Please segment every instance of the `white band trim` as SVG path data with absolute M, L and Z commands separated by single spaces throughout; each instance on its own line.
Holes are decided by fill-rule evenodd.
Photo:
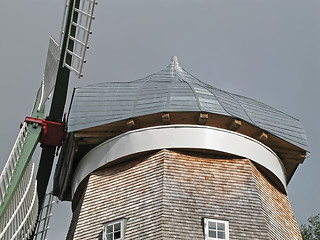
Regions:
M 281 160 L 278 157 L 271 149 L 260 142 L 247 136 L 231 131 L 213 127 L 193 125 L 167 125 L 140 129 L 128 132 L 108 140 L 93 149 L 84 156 L 77 167 L 74 176 L 72 184 L 72 194 L 73 196 L 81 181 L 93 171 L 106 164 L 123 157 L 138 153 L 146 152 L 154 150 L 167 149 L 200 149 L 218 151 L 235 155 L 249 159 L 261 165 L 273 173 L 279 179 L 282 184 L 284 189 L 286 189 L 286 180 Z

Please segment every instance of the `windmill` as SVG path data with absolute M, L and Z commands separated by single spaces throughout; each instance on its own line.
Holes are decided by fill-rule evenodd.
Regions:
M 112 216 L 106 216 L 108 217 L 110 221 L 105 221 L 106 217 L 105 215 L 104 218 L 99 218 L 100 221 L 99 226 L 96 227 L 95 231 L 98 231 L 96 235 L 97 236 L 99 232 L 103 231 L 107 233 L 108 233 L 108 227 L 113 225 L 115 229 L 119 224 L 119 220 L 118 222 L 112 221 L 116 218 Z M 160 118 L 155 118 L 154 120 L 161 124 L 165 125 L 166 127 L 168 124 L 168 130 L 169 128 L 171 123 L 182 123 L 179 121 L 175 121 L 174 118 L 174 113 L 164 113 L 166 114 L 156 115 Z M 226 131 L 226 133 L 228 130 L 230 134 L 230 130 L 234 131 L 238 131 L 239 128 L 243 130 L 244 122 L 242 122 L 237 118 L 235 119 L 230 118 L 226 120 L 232 120 L 232 124 L 227 124 L 227 122 L 224 123 L 226 123 L 224 127 Z M 107 133 L 106 132 L 106 131 L 100 133 L 98 132 L 94 132 L 90 133 L 93 135 L 88 135 L 88 132 L 86 132 L 82 133 L 82 136 L 80 136 L 81 132 L 75 134 L 78 134 L 79 140 L 89 140 L 87 141 L 89 144 L 92 139 L 99 141 L 100 136 Z M 194 115 L 197 117 L 191 118 L 195 120 L 196 121 L 192 122 L 195 125 L 203 125 L 210 121 L 210 115 L 206 114 L 202 114 L 200 111 L 199 115 Z M 136 124 L 135 126 L 135 123 L 139 123 L 140 122 L 135 120 L 137 119 L 131 119 L 129 117 L 127 122 L 123 121 L 123 129 L 129 129 L 127 128 L 134 130 L 135 127 L 140 125 Z M 182 72 L 184 71 L 180 71 L 180 68 L 176 58 L 173 58 L 169 69 L 172 69 L 171 73 L 175 73 L 179 74 L 181 72 L 185 77 L 186 75 Z M 258 137 L 261 138 L 261 142 L 263 141 L 267 141 L 271 139 L 271 135 L 268 134 L 268 132 L 258 132 L 261 133 Z M 131 218 L 124 218 L 121 222 L 122 226 L 125 224 L 130 227 L 130 225 L 137 225 L 135 224 L 131 224 L 134 223 Z M 36 125 L 37 124 L 43 124 L 41 121 L 37 123 L 34 119 L 27 119 L 27 123 L 28 121 L 31 123 Z M 210 221 L 213 222 L 211 218 L 205 218 L 203 222 L 204 224 L 209 225 L 210 225 Z M 199 221 L 197 222 L 198 230 L 199 231 L 203 230 L 202 229 L 200 225 L 201 224 L 202 224 L 199 217 Z M 203 91 L 200 89 L 199 93 L 202 94 L 207 92 L 209 94 L 205 94 L 209 96 L 210 96 L 210 92 L 205 91 L 205 89 L 202 89 Z M 181 100 L 181 96 L 177 96 L 176 100 Z M 231 231 L 234 226 L 233 224 L 232 224 L 230 224 L 230 227 Z M 63 124 L 62 126 L 58 124 L 57 123 L 57 128 L 61 127 L 62 128 L 63 128 Z M 207 230 L 209 234 L 211 229 L 207 227 L 206 230 Z M 119 234 L 118 232 L 114 231 L 113 232 L 114 235 Z M 176 74 L 170 74 L 170 76 L 176 76 Z M 233 97 L 229 95 L 229 99 L 233 99 Z M 102 187 L 104 184 L 102 181 L 100 184 Z M 254 142 L 256 143 L 260 146 L 260 142 Z M 145 236 L 142 236 L 141 239 L 145 239 Z M 238 134 L 236 133 L 232 135 L 238 136 Z M 49 157 L 53 154 L 50 151 L 51 155 L 49 154 L 48 153 Z M 90 216 L 94 216 L 93 215 L 89 211 Z M 102 231 L 102 223 L 104 224 L 103 229 Z M 47 144 L 48 148 L 49 148 L 50 144 Z M 117 194 L 113 194 L 113 196 L 117 196 Z M 126 194 L 126 196 L 130 196 L 130 194 Z M 137 211 L 137 215 L 140 215 L 139 211 L 138 213 Z M 87 239 L 83 237 L 79 239 Z M 202 126 L 197 126 L 198 129 Z M 146 204 L 150 201 L 145 201 Z M 223 100 L 223 96 L 222 95 L 221 100 Z M 70 146 L 72 143 L 72 141 L 70 141 Z M 71 69 L 73 67 L 69 65 Z M 179 90 L 181 89 L 179 88 L 175 88 Z M 228 96 L 224 96 L 227 98 L 228 100 Z M 203 126 L 204 129 L 207 126 Z M 132 132 L 133 134 L 137 132 L 136 130 L 136 132 Z M 168 154 L 164 152 L 164 154 L 162 155 Z M 97 193 L 96 196 L 100 196 Z M 146 223 L 145 226 L 149 226 Z M 154 226 L 160 226 L 155 224 Z M 125 90 L 125 86 L 124 86 L 124 92 Z M 242 129 L 241 127 L 241 123 L 242 123 Z M 164 129 L 166 128 L 162 127 L 160 127 Z M 169 98 L 164 98 L 167 99 L 171 99 Z M 129 179 L 127 178 L 122 178 L 125 179 Z M 211 216 L 206 216 L 209 217 L 213 217 Z M 189 79 L 193 79 L 192 77 Z M 141 104 L 142 106 L 142 102 L 141 100 Z M 264 176 L 260 176 L 261 178 Z M 281 187 L 281 183 L 279 186 Z M 133 189 L 135 188 L 131 188 L 129 189 Z M 120 216 L 118 217 L 122 217 L 124 216 Z M 220 220 L 222 219 L 218 219 L 216 220 Z M 189 238 L 185 238 L 183 239 L 187 239 Z M 134 182 L 138 183 L 137 181 Z M 98 204 L 101 204 L 101 200 L 100 203 Z M 61 43 L 60 46 L 62 46 Z M 184 94 L 184 92 L 181 93 Z M 111 111 L 108 112 L 111 113 Z M 61 115 L 60 118 L 62 118 Z M 116 91 L 111 91 L 114 92 Z M 45 122 L 48 123 L 50 122 Z M 219 159 L 222 160 L 224 159 Z M 207 178 L 202 178 L 205 179 Z M 85 228 L 87 227 L 86 225 Z M 92 231 L 91 234 L 93 233 Z
M 65 125 L 63 121 L 63 115 L 67 94 L 70 72 L 73 71 L 79 78 L 82 77 L 82 69 L 85 62 L 85 54 L 88 47 L 88 38 L 89 38 L 94 9 L 96 2 L 95 0 L 66 0 L 61 34 L 59 43 L 50 35 L 47 58 L 44 75 L 41 85 L 37 93 L 35 102 L 30 116 L 25 118 L 25 122 L 21 125 L 21 129 L 4 168 L 0 176 L 0 239 L 29 239 L 33 238 L 33 232 L 37 222 L 38 214 L 43 204 L 55 154 L 64 139 L 65 131 Z M 36 178 L 34 166 L 31 159 L 38 142 L 41 143 L 42 151 Z M 52 101 L 48 116 L 44 118 L 44 109 L 46 100 L 48 99 L 53 91 Z

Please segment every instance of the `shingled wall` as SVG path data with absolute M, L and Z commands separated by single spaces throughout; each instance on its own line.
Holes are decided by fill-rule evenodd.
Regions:
M 288 199 L 285 195 L 274 188 L 272 184 L 271 185 L 253 165 L 252 167 L 253 173 L 257 186 L 258 193 L 261 203 L 267 226 L 268 232 L 270 239 L 290 239 L 294 240 L 298 239 L 302 239 L 300 233 L 298 226 L 294 216 Z
M 301 239 L 298 227 L 293 215 L 287 196 L 272 186 L 248 159 L 237 159 L 224 156 L 166 150 L 129 160 L 92 173 L 89 180 L 77 224 L 75 226 L 73 239 L 102 239 L 102 224 L 123 217 L 128 218 L 125 235 L 125 239 L 151 239 L 160 239 L 167 240 L 171 239 L 196 240 L 204 239 L 202 219 L 206 217 L 229 221 L 230 239 L 275 239 L 288 240 Z

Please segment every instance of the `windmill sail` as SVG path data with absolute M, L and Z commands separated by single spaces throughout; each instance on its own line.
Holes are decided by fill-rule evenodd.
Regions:
M 34 165 L 31 160 L 32 155 L 39 140 L 41 133 L 42 127 L 38 125 L 24 123 L 22 127 L 9 157 L 0 177 L 0 239 L 26 239 L 31 234 L 32 230 L 36 223 L 38 208 L 38 200 L 36 192 L 36 183 L 34 175 Z M 38 92 L 37 99 L 31 116 L 42 119 L 44 115 L 43 111 L 37 111 L 42 93 L 41 87 Z
M 84 60 L 85 54 L 88 47 L 88 37 L 89 37 L 92 20 L 94 19 L 93 14 L 94 7 L 96 4 L 96 0 L 69 0 L 66 6 L 64 20 L 65 24 L 63 24 L 64 28 L 63 33 L 61 36 L 59 63 L 56 78 L 53 97 L 49 113 L 47 120 L 54 122 L 61 123 L 62 121 L 67 94 L 70 71 L 74 71 L 79 77 L 82 76 L 82 66 L 85 61 Z M 37 173 L 38 188 L 39 205 L 43 205 L 42 204 L 51 172 L 54 156 L 56 152 L 56 146 L 43 144 L 41 156 Z
M 39 215 L 39 219 L 35 233 L 35 240 L 45 240 L 46 238 L 47 232 L 49 229 L 49 224 L 51 215 L 52 217 L 51 210 L 52 212 L 52 207 L 55 202 L 53 199 L 52 191 L 46 195 L 46 202 L 41 209 Z
M 37 221 L 39 210 L 42 206 L 47 186 L 51 171 L 56 148 L 61 142 L 57 144 L 55 131 L 56 127 L 63 131 L 63 125 L 61 121 L 64 109 L 66 99 L 70 70 L 74 71 L 79 77 L 82 76 L 82 68 L 87 47 L 94 10 L 95 0 L 67 0 L 64 29 L 63 40 L 59 45 L 51 36 L 50 38 L 46 66 L 43 80 L 37 94 L 36 101 L 31 116 L 23 125 L 7 162 L 0 176 L 0 239 L 33 239 L 34 231 Z M 39 141 L 42 143 L 42 152 L 36 179 L 34 177 L 34 166 L 31 159 L 36 146 Z M 44 107 L 45 103 L 54 88 L 54 92 L 49 115 L 47 120 L 44 120 Z M 53 144 L 50 140 L 50 134 L 53 135 Z M 52 127 L 51 133 L 46 132 Z M 47 136 L 47 140 L 42 140 Z
M 82 71 L 83 65 L 85 61 L 85 54 L 88 47 L 88 40 L 91 33 L 91 23 L 94 18 L 93 16 L 94 8 L 96 4 L 96 0 L 83 0 L 80 4 L 76 4 L 76 1 L 73 2 L 72 6 L 72 14 L 69 29 L 67 33 L 67 43 L 66 50 L 64 55 L 64 59 L 63 66 L 75 72 L 78 77 L 82 77 Z M 68 56 L 72 58 L 71 62 L 67 62 Z M 75 19 L 74 16 L 78 16 Z M 74 28 L 74 31 L 71 30 Z
M 40 103 L 38 109 L 39 112 L 43 107 L 46 101 L 49 97 L 54 88 L 59 64 L 60 48 L 56 40 L 51 36 L 50 37 L 46 63 L 44 75 L 42 83 L 42 93 Z

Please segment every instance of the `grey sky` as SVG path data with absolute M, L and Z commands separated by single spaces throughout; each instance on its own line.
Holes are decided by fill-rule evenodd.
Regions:
M 319 94 L 320 86 L 320 2 L 316 0 L 157 0 L 103 0 L 98 3 L 95 13 L 96 19 L 93 24 L 93 33 L 89 41 L 90 48 L 87 54 L 87 62 L 84 68 L 84 76 L 80 81 L 73 75 L 71 80 L 70 93 L 73 87 L 108 81 L 129 81 L 144 77 L 163 68 L 169 63 L 171 56 L 177 55 L 181 66 L 202 81 L 224 90 L 246 96 L 263 102 L 299 119 L 305 127 L 312 155 L 299 167 L 289 185 L 289 197 L 298 223 L 304 223 L 309 216 L 320 212 L 319 172 L 320 166 L 320 150 L 319 146 L 320 124 Z M 44 71 L 49 35 L 53 34 L 58 40 L 61 27 L 64 0 L 42 0 L 16 1 L 4 0 L 0 4 L 0 69 L 1 73 L 0 90 L 1 130 L 0 141 L 1 169 L 7 159 L 19 130 L 19 125 L 30 112 Z M 63 239 L 68 222 L 63 220 L 68 214 L 65 209 L 70 206 L 60 203 L 55 208 L 55 214 L 48 239 Z M 37 153 L 34 158 L 38 160 Z

